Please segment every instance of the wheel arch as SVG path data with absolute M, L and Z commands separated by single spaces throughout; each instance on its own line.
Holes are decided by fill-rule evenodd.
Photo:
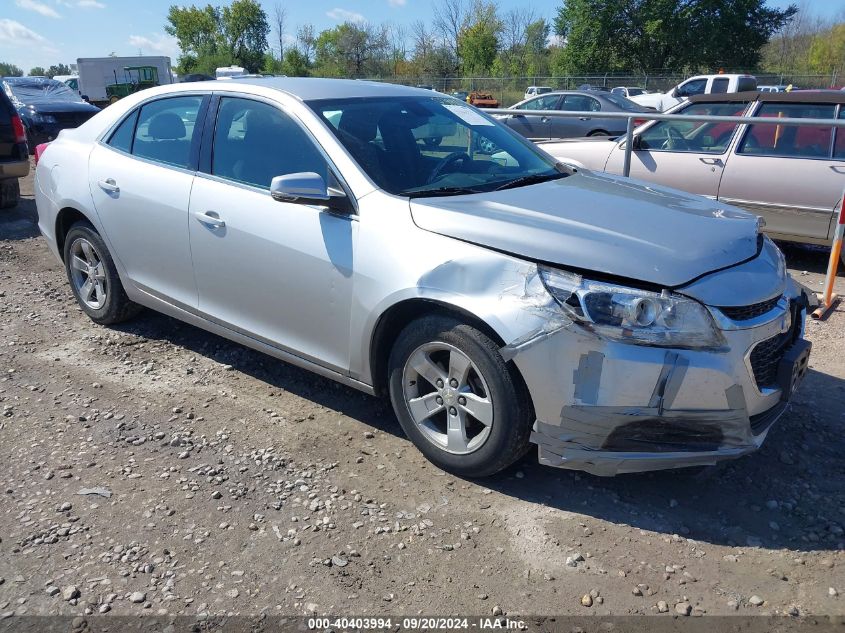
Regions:
M 55 239 L 59 255 L 64 262 L 64 246 L 66 236 L 73 224 L 79 221 L 85 221 L 94 226 L 96 231 L 96 226 L 89 217 L 77 208 L 69 206 L 65 206 L 57 213 L 55 223 Z
M 392 305 L 379 316 L 370 339 L 369 355 L 370 369 L 373 388 L 376 394 L 380 396 L 386 395 L 388 382 L 388 359 L 392 348 L 401 331 L 411 322 L 422 317 L 434 314 L 454 317 L 476 328 L 488 336 L 500 347 L 506 344 L 499 332 L 484 319 L 466 308 L 437 299 L 422 297 L 415 297 L 402 300 Z M 512 361 L 508 361 L 508 366 L 524 387 L 525 382 L 518 368 Z

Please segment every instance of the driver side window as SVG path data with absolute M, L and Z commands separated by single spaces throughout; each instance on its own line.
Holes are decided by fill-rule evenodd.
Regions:
M 639 136 L 639 150 L 679 152 L 689 152 L 709 154 L 721 154 L 725 152 L 736 129 L 736 125 L 729 123 L 714 123 L 675 121 L 656 122 Z M 710 116 L 741 116 L 747 107 L 745 102 L 738 103 L 721 103 L 717 104 L 697 103 L 683 109 L 679 114 Z
M 328 171 L 327 163 L 311 139 L 291 117 L 272 105 L 248 99 L 226 97 L 220 100 L 214 136 L 211 173 L 220 177 L 263 188 L 269 189 L 272 179 L 277 176 L 300 172 L 314 172 L 326 179 Z
M 704 93 L 706 89 L 707 79 L 699 79 L 690 81 L 680 86 L 677 90 L 677 96 L 682 97 L 687 97 Z

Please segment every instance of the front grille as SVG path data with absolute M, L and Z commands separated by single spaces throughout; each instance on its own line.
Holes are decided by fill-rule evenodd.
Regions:
M 722 307 L 718 308 L 725 316 L 735 321 L 741 321 L 753 319 L 766 313 L 774 309 L 781 297 L 777 296 L 768 300 L 751 305 L 736 307 Z
M 751 367 L 758 389 L 777 387 L 778 368 L 781 360 L 786 352 L 799 336 L 800 330 L 800 307 L 794 302 L 790 307 L 792 319 L 791 326 L 786 332 L 770 338 L 761 342 L 754 347 L 750 355 Z

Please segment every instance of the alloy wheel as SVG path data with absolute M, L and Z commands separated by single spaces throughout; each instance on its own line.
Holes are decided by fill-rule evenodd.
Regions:
M 91 309 L 99 310 L 106 304 L 108 287 L 104 265 L 101 257 L 92 243 L 81 237 L 74 240 L 70 248 L 70 267 L 72 279 L 79 298 Z
M 405 402 L 412 419 L 426 439 L 442 450 L 454 454 L 468 454 L 480 448 L 489 437 L 494 419 L 494 408 L 487 383 L 478 368 L 465 353 L 453 346 L 442 342 L 432 342 L 419 347 L 408 357 L 403 370 L 403 387 Z

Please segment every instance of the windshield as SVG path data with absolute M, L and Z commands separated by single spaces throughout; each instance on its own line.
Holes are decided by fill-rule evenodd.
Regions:
M 639 112 L 643 111 L 643 107 L 625 97 L 615 94 L 609 93 L 601 96 L 621 109 L 626 111 Z
M 644 90 L 640 88 L 627 88 L 627 95 L 628 97 L 641 95 L 644 94 Z
M 70 101 L 81 102 L 79 95 L 62 82 L 49 79 L 23 78 L 8 78 L 3 81 L 4 91 L 16 105 L 26 104 L 39 101 Z
M 567 175 L 557 168 L 554 160 L 495 120 L 466 104 L 449 97 L 383 97 L 312 101 L 307 104 L 323 119 L 360 166 L 379 187 L 390 193 L 415 197 L 472 193 L 537 182 Z

